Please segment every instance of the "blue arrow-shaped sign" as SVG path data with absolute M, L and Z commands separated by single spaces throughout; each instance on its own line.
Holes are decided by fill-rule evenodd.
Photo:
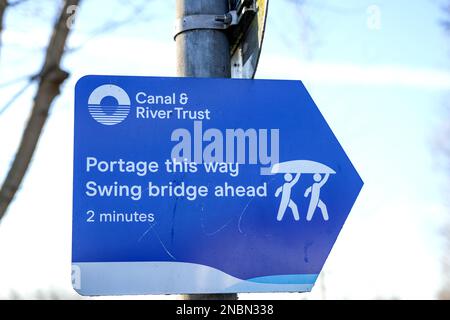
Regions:
M 363 182 L 303 85 L 300 81 L 172 78 L 106 76 L 86 76 L 79 80 L 75 89 L 75 116 L 72 277 L 74 288 L 83 295 L 300 291 L 311 290 L 362 187 Z

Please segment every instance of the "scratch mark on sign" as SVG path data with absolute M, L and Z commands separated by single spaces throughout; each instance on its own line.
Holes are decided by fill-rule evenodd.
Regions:
M 234 219 L 234 218 L 229 219 L 226 223 L 214 231 L 212 232 L 207 232 L 206 230 L 204 214 L 204 208 L 202 205 L 201 210 L 201 216 L 200 218 L 201 226 L 203 233 L 207 236 L 212 236 L 218 233 L 228 226 Z
M 305 263 L 309 263 L 308 251 L 310 247 L 311 247 L 313 243 L 311 242 L 309 242 L 304 245 L 304 261 Z
M 143 238 L 147 235 L 150 230 L 152 230 L 152 228 L 157 224 L 155 223 L 150 223 L 150 227 L 145 231 L 144 232 L 138 240 L 138 242 L 141 242 Z
M 161 245 L 167 254 L 174 260 L 176 260 L 176 259 L 167 248 L 164 244 L 163 242 L 156 231 L 153 228 L 152 231 L 155 235 Z
M 180 198 L 176 197 L 175 200 L 174 206 L 172 212 L 172 218 L 171 235 L 171 241 L 172 245 L 174 241 L 174 237 L 175 221 L 175 217 L 177 209 L 178 199 Z
M 242 230 L 241 225 L 242 219 L 247 210 L 248 207 L 253 200 L 255 198 L 251 198 L 247 203 L 241 213 L 239 218 L 238 225 L 238 229 L 241 234 L 245 234 L 244 233 Z
M 244 233 L 241 226 L 242 226 L 242 220 L 245 214 L 246 213 L 249 206 L 254 199 L 255 198 L 250 198 L 249 200 L 242 211 L 241 210 L 240 216 L 238 222 L 238 230 L 241 234 L 245 234 Z M 276 177 L 274 177 L 268 181 L 268 184 L 272 183 Z

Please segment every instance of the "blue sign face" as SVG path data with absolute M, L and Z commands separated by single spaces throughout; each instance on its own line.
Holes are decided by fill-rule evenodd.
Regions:
M 361 179 L 303 85 L 300 81 L 170 78 L 103 76 L 86 76 L 79 80 L 75 89 L 72 279 L 74 288 L 82 295 L 184 293 L 266 292 L 280 291 L 310 291 L 363 185 Z

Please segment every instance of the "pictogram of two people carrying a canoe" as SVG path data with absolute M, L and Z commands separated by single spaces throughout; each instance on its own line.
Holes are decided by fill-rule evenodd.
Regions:
M 275 197 L 281 197 L 280 205 L 278 211 L 277 218 L 278 222 L 282 220 L 288 208 L 292 211 L 293 216 L 296 221 L 300 220 L 297 204 L 291 199 L 292 192 L 294 187 L 300 179 L 301 174 L 313 174 L 314 183 L 305 190 L 304 197 L 310 199 L 308 210 L 306 216 L 306 221 L 310 221 L 318 208 L 321 212 L 322 216 L 325 221 L 329 219 L 327 207 L 320 197 L 322 187 L 325 185 L 331 175 L 336 173 L 333 169 L 321 163 L 307 160 L 295 160 L 279 163 L 274 165 L 271 170 L 272 174 L 284 173 L 284 178 L 285 182 L 275 191 Z

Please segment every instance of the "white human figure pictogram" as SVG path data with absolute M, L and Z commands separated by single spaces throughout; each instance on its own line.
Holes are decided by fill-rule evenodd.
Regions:
M 324 202 L 320 198 L 320 193 L 321 189 L 327 181 L 330 175 L 331 174 L 325 174 L 324 179 L 319 173 L 315 173 L 313 177 L 315 183 L 311 186 L 307 188 L 304 194 L 304 197 L 308 197 L 310 193 L 311 194 L 309 207 L 306 218 L 307 222 L 311 220 L 315 211 L 318 206 L 321 211 L 323 218 L 326 222 L 329 218 L 327 208 Z
M 293 178 L 291 173 L 287 173 L 283 176 L 286 182 L 275 191 L 275 197 L 277 197 L 281 194 L 281 200 L 280 205 L 277 216 L 277 221 L 281 221 L 288 207 L 291 209 L 295 220 L 297 221 L 300 219 L 298 209 L 296 204 L 291 198 L 292 189 L 299 179 L 301 174 L 297 173 L 295 177 Z

